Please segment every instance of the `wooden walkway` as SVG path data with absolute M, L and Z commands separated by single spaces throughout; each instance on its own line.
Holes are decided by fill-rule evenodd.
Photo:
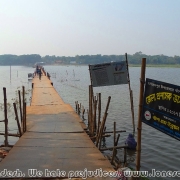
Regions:
M 22 135 L 22 136 L 14 146 L 7 156 L 0 164 L 0 171 L 4 170 L 18 172 L 17 175 L 21 176 L 21 172 L 25 178 L 46 178 L 62 178 L 67 179 L 70 175 L 74 178 L 79 178 L 84 175 L 88 171 L 99 171 L 100 175 L 102 175 L 102 171 L 114 171 L 110 163 L 101 153 L 83 130 L 83 123 L 79 117 L 74 111 L 70 105 L 63 102 L 63 101 L 51 84 L 51 81 L 46 76 L 42 76 L 40 81 L 36 76 L 33 80 L 33 88 L 31 106 L 27 107 L 27 132 Z M 89 179 L 111 179 L 108 177 L 94 177 Z M 82 171 L 82 173 L 78 175 L 78 171 Z

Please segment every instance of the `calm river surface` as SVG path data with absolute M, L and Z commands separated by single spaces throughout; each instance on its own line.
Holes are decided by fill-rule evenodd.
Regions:
M 143 123 L 142 126 L 142 142 L 141 165 L 141 170 L 147 170 L 151 172 L 153 168 L 157 171 L 178 171 L 180 167 L 179 148 L 180 142 L 177 140 L 170 137 Z M 88 110 L 88 86 L 90 82 L 88 66 L 45 66 L 45 70 L 51 74 L 51 79 L 53 82 L 55 88 L 65 102 L 71 104 L 75 110 L 75 101 L 77 101 L 83 105 Z M 123 145 L 129 133 L 132 133 L 132 125 L 129 94 L 129 89 L 128 85 L 118 85 L 114 86 L 98 87 L 94 88 L 94 94 L 101 92 L 102 102 L 102 113 L 104 112 L 108 97 L 111 96 L 111 100 L 106 125 L 106 130 L 113 130 L 113 122 L 116 120 L 117 130 L 126 130 L 126 132 L 121 134 L 119 145 Z M 28 103 L 30 102 L 31 92 L 31 82 L 26 74 L 31 73 L 35 70 L 31 67 L 15 66 L 11 66 L 11 81 L 10 78 L 10 67 L 6 66 L 0 66 L 0 103 L 3 103 L 3 87 L 7 87 L 7 101 L 12 104 L 14 100 L 11 99 L 17 97 L 16 91 L 21 90 L 24 85 L 27 93 L 26 99 Z M 146 77 L 149 78 L 177 85 L 180 85 L 180 69 L 176 68 L 160 68 L 148 67 L 146 70 Z M 137 126 L 140 82 L 139 81 L 141 67 L 129 67 L 130 75 L 131 87 L 133 91 L 134 108 L 136 125 Z M 17 126 L 14 117 L 13 109 L 11 104 L 8 116 L 9 118 L 9 132 L 13 133 L 17 133 Z M 135 168 L 136 151 L 128 151 L 128 166 Z M 106 139 L 105 145 L 108 147 L 113 145 L 113 137 L 111 137 Z M 8 139 L 10 144 L 14 144 L 18 139 L 12 137 Z M 119 149 L 118 153 L 119 159 L 123 159 L 123 152 Z M 4 132 L 4 123 L 0 122 L 0 132 Z M 0 111 L 0 120 L 4 120 L 3 112 L 3 108 Z M 0 135 L 0 144 L 4 142 L 4 137 Z M 169 178 L 161 178 L 165 180 Z M 106 152 L 110 154 L 113 152 Z M 155 179 L 161 179 L 156 177 Z M 172 179 L 178 179 L 177 177 Z

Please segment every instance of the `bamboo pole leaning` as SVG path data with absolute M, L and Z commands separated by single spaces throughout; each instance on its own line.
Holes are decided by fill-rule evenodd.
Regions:
M 98 149 L 101 145 L 101 142 L 100 144 L 102 137 L 104 128 L 106 119 L 108 114 L 109 113 L 105 113 L 100 127 L 99 131 L 97 135 L 96 143 L 96 147 L 98 147 Z
M 120 135 L 119 133 L 115 142 L 115 145 L 113 146 L 117 146 L 118 145 L 119 137 L 120 139 Z
M 20 124 L 17 111 L 16 104 L 17 103 L 13 103 L 15 115 L 16 119 L 19 132 L 21 138 L 22 134 Z
M 97 146 L 100 150 L 103 134 L 104 134 L 104 129 L 106 121 L 106 120 L 108 113 L 105 113 L 102 123 L 99 134 L 98 138 L 99 136 L 97 143 L 98 143 Z
M 133 132 L 133 136 L 135 132 L 135 127 L 134 116 L 134 112 L 133 97 L 133 90 L 132 92 L 130 82 L 129 71 L 128 62 L 127 53 L 125 54 L 127 69 L 127 76 L 129 88 L 130 97 L 131 111 L 132 118 Z
M 99 143 L 99 147 L 98 145 L 99 149 L 101 148 L 102 136 L 106 130 L 105 123 L 106 123 L 106 119 L 108 114 L 107 111 L 108 111 L 111 98 L 111 95 L 110 97 L 109 95 L 108 100 L 105 111 L 104 118 L 102 124 L 102 128 L 100 132 Z
M 101 124 L 100 130 L 99 130 L 97 139 L 96 144 L 97 148 L 98 146 L 100 150 L 101 145 L 101 142 L 104 129 L 106 120 L 108 113 L 107 113 L 109 106 L 111 98 L 111 96 L 109 96 L 108 99 L 107 105 L 105 111 L 102 123 Z

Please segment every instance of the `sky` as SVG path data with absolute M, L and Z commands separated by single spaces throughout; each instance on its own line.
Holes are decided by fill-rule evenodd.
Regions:
M 105 55 L 121 55 L 126 53 L 133 54 L 140 51 L 144 54 L 151 55 L 159 55 L 163 54 L 169 56 L 180 56 L 180 0 L 0 0 L 0 55 L 5 54 L 13 54 L 17 55 L 30 54 L 38 54 L 42 56 L 48 55 L 63 56 L 90 55 L 94 55 L 98 54 Z

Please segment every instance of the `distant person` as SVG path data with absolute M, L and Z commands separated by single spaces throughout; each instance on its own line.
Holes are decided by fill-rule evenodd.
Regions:
M 41 69 L 39 67 L 37 75 L 38 73 L 39 76 L 40 81 L 41 79 Z
M 39 69 L 39 78 L 41 81 L 41 76 L 42 74 L 41 69 Z
M 36 75 L 38 75 L 39 69 L 38 71 L 39 67 L 37 65 L 36 68 Z

